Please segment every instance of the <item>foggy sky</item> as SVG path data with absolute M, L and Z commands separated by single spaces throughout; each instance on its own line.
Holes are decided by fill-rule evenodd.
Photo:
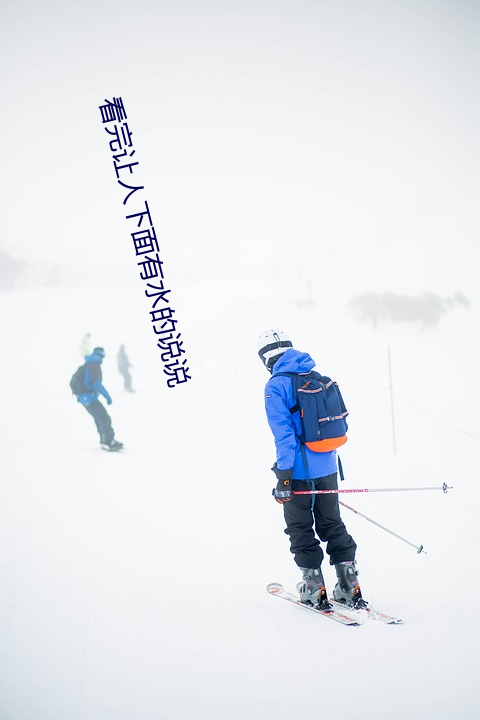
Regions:
M 166 259 L 176 267 L 184 263 L 201 263 L 205 270 L 230 264 L 246 274 L 252 265 L 269 266 L 274 255 L 287 254 L 300 243 L 306 255 L 343 261 L 342 271 L 351 284 L 363 289 L 432 290 L 467 290 L 476 285 L 478 160 L 478 94 L 475 90 L 478 71 L 478 5 L 472 2 L 180 2 L 3 3 L 0 35 L 3 151 L 1 245 L 20 257 L 75 262 L 130 264 L 132 257 L 122 201 L 98 108 L 105 98 L 123 97 L 136 151 L 138 177 L 145 190 Z

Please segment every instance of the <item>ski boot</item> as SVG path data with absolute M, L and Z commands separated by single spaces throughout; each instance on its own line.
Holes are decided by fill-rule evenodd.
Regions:
M 114 439 L 109 443 L 101 443 L 101 447 L 105 450 L 110 451 L 117 451 L 122 449 L 124 444 Z
M 325 611 L 330 611 L 332 607 L 328 600 L 323 576 L 320 568 L 316 569 L 300 568 L 302 572 L 303 582 L 297 584 L 297 589 L 300 595 L 300 601 L 303 603 L 313 605 L 319 609 Z
M 333 591 L 333 597 L 336 601 L 345 605 L 346 607 L 356 609 L 365 609 L 368 603 L 363 599 L 360 587 L 357 579 L 358 573 L 355 561 L 347 561 L 335 565 L 336 572 L 338 581 Z

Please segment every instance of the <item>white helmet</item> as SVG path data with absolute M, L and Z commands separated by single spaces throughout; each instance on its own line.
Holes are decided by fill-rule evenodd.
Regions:
M 258 354 L 267 368 L 267 369 L 271 370 L 275 360 L 289 348 L 293 347 L 292 343 L 288 336 L 280 328 L 267 330 L 259 337 L 257 345 Z

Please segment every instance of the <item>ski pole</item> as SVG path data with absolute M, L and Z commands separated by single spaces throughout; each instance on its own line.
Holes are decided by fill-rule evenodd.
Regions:
M 418 546 L 397 534 L 365 515 L 343 502 L 339 500 L 339 504 L 348 509 L 389 533 L 408 544 L 416 548 L 418 554 L 422 553 L 427 554 L 422 545 Z
M 453 486 L 448 486 L 446 482 L 442 486 L 432 487 L 401 488 L 363 488 L 359 489 L 355 488 L 347 489 L 329 489 L 323 490 L 293 491 L 292 495 L 304 495 L 327 494 L 350 493 L 384 492 L 422 491 L 429 490 L 442 490 L 445 494 L 449 489 L 453 489 Z

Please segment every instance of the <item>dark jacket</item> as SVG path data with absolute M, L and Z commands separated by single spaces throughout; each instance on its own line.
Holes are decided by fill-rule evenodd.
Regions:
M 104 396 L 108 403 L 111 403 L 111 397 L 105 388 L 102 383 L 102 376 L 101 365 L 103 358 L 99 355 L 93 353 L 85 357 L 86 368 L 85 372 L 84 383 L 87 392 L 81 393 L 78 397 L 78 401 L 83 405 L 87 406 L 98 399 L 99 394 Z

